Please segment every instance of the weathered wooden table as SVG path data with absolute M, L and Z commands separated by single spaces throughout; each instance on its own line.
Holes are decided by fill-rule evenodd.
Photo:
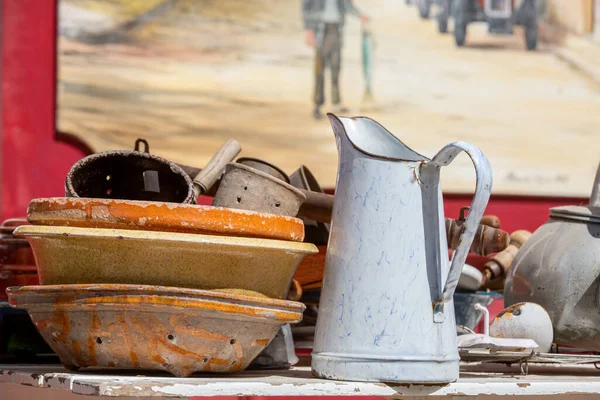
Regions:
M 486 398 L 501 396 L 552 396 L 571 399 L 591 396 L 600 398 L 600 371 L 592 365 L 572 366 L 550 365 L 531 365 L 527 376 L 521 375 L 518 366 L 509 367 L 502 365 L 474 365 L 463 366 L 460 378 L 457 382 L 445 385 L 416 385 L 331 381 L 311 377 L 310 367 L 299 367 L 288 370 L 250 371 L 234 375 L 200 375 L 188 378 L 176 378 L 165 374 L 147 373 L 149 375 L 137 375 L 132 371 L 122 373 L 88 370 L 78 373 L 70 372 L 57 365 L 0 365 L 0 399 L 81 399 L 80 395 L 107 397 L 174 397 L 187 398 L 197 396 L 377 396 L 401 398 L 408 397 L 459 397 L 476 398 L 482 396 Z

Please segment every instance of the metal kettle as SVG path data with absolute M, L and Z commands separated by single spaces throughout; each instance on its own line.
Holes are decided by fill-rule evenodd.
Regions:
M 549 314 L 553 323 L 555 343 L 592 350 L 600 351 L 600 165 L 596 174 L 589 204 L 585 206 L 564 206 L 550 209 L 550 219 L 536 231 L 518 252 L 505 283 L 505 305 L 509 305 L 525 301 L 537 303 L 545 308 Z

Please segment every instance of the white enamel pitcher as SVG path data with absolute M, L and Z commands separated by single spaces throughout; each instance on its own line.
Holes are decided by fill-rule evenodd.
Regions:
M 459 358 L 456 341 L 456 328 L 452 298 L 469 249 L 490 196 L 492 184 L 491 168 L 486 157 L 476 146 L 463 142 L 454 142 L 443 148 L 430 160 L 410 149 L 377 122 L 367 118 L 339 118 L 330 114 L 330 119 L 336 138 L 339 155 L 339 164 L 331 227 L 312 358 L 313 375 L 329 379 L 418 383 L 442 383 L 455 381 L 459 375 Z M 449 262 L 444 219 L 442 193 L 439 183 L 441 167 L 450 164 L 461 151 L 466 152 L 474 163 L 477 179 L 475 192 L 460 243 Z

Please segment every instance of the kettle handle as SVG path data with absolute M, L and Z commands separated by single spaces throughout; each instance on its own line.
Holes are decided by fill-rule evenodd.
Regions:
M 439 183 L 440 168 L 448 165 L 455 159 L 457 155 L 464 151 L 470 158 L 474 165 L 476 174 L 476 186 L 474 195 L 471 203 L 470 210 L 464 223 L 464 228 L 453 256 L 441 298 L 434 302 L 434 319 L 442 313 L 444 304 L 452 299 L 464 264 L 481 219 L 486 207 L 491 193 L 492 183 L 492 173 L 490 164 L 486 156 L 474 145 L 464 142 L 453 142 L 444 147 L 435 155 L 431 161 L 424 164 L 421 169 L 421 178 L 432 183 Z
M 596 207 L 600 207 L 600 166 L 599 164 L 596 174 L 591 194 L 589 205 L 592 206 Z

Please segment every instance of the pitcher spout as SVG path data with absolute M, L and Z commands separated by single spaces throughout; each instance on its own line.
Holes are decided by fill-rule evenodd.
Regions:
M 411 149 L 390 132 L 384 127 L 372 119 L 365 117 L 338 117 L 333 114 L 329 113 L 328 116 L 338 143 L 342 143 L 347 142 L 354 147 L 357 151 L 375 158 L 402 161 L 429 161 L 429 159 Z

